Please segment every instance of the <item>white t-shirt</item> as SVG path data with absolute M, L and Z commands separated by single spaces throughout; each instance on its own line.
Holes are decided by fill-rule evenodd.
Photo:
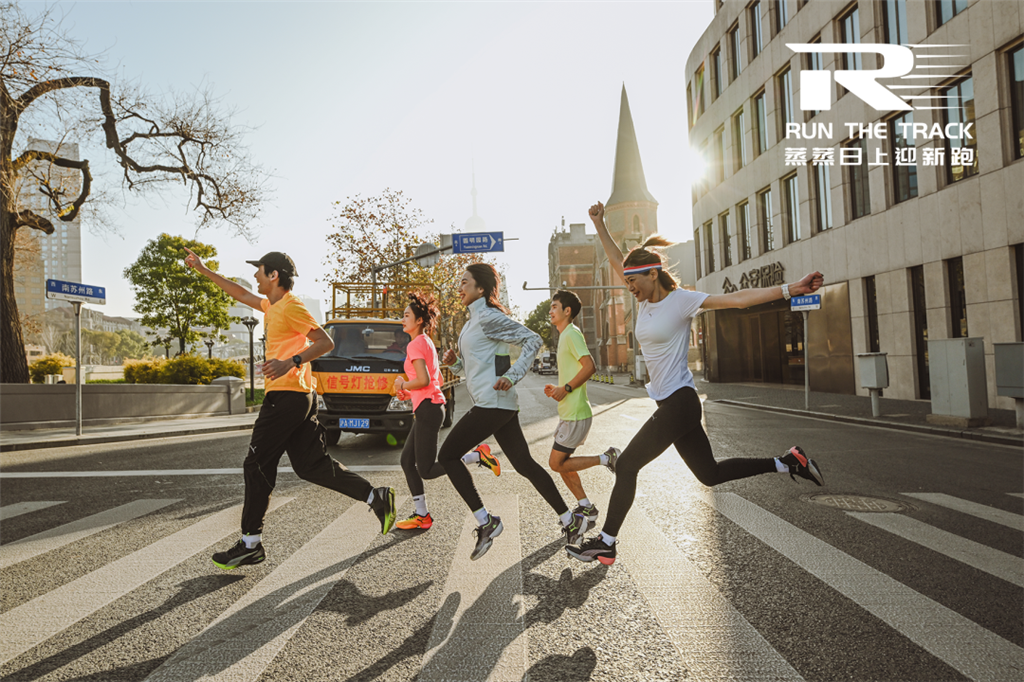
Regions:
M 655 400 L 663 400 L 684 386 L 695 388 L 693 377 L 688 365 L 688 348 L 692 318 L 698 313 L 708 294 L 700 292 L 693 292 L 676 288 L 658 303 L 640 302 L 635 332 L 651 379 L 646 388 L 651 398 Z

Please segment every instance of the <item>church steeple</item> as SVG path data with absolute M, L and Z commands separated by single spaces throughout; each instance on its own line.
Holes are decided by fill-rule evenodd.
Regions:
M 612 190 L 611 194 L 606 203 L 608 206 L 628 202 L 650 202 L 656 204 L 658 203 L 648 190 L 644 174 L 633 122 L 629 106 L 626 90 L 623 83 L 621 98 L 619 122 Z

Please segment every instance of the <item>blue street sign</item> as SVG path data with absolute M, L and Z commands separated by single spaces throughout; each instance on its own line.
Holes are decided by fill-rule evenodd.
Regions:
M 467 253 L 498 252 L 503 252 L 503 231 L 492 232 L 452 234 L 452 254 Z
M 84 303 L 105 304 L 105 287 L 48 279 L 46 283 L 47 287 L 46 298 L 50 299 Z
M 798 296 L 791 297 L 791 310 L 795 311 L 816 310 L 821 308 L 821 294 L 814 294 L 816 295 Z

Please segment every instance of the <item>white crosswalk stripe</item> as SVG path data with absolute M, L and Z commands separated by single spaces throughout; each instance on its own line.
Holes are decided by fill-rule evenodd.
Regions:
M 64 503 L 61 501 L 36 501 L 32 502 L 22 502 L 0 507 L 0 521 L 4 521 L 15 517 Z
M 222 614 L 201 633 L 150 675 L 146 680 L 174 682 L 184 679 L 214 679 L 224 681 L 251 682 L 258 678 L 332 588 L 344 575 L 353 562 L 380 533 L 379 527 L 365 522 L 366 508 L 356 503 L 292 555 L 240 600 Z M 395 506 L 402 504 L 405 498 L 398 498 Z
M 179 501 L 178 499 L 158 499 L 154 500 L 138 500 L 37 534 L 0 547 L 0 568 L 4 568 L 65 546 L 113 527 L 118 524 L 140 517 Z
M 1014 679 L 1024 667 L 1024 650 L 977 624 L 735 494 L 706 492 L 700 494 L 704 502 L 793 562 L 883 621 L 919 646 L 971 679 L 980 681 Z
M 237 532 L 241 509 L 240 505 L 223 510 L 82 577 L 10 610 L 0 615 L 0 630 L 5 634 L 0 641 L 0 663 L 6 662 L 46 640 L 229 535 Z M 275 498 L 270 502 L 272 511 L 293 498 Z
M 941 493 L 902 493 L 906 496 L 964 513 L 1008 527 L 1024 533 L 1024 516 L 1020 515 Z
M 854 512 L 846 512 L 852 517 L 920 545 L 1019 586 L 1024 587 L 1024 561 L 1017 557 L 994 549 L 903 515 Z

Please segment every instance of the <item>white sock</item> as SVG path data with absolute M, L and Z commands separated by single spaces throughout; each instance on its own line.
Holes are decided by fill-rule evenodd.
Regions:
M 789 473 L 790 471 L 789 466 L 786 464 L 781 462 L 780 458 L 776 457 L 775 460 L 775 464 L 777 472 L 782 473 Z
M 599 455 L 600 463 L 601 465 L 606 466 L 608 465 L 610 460 L 608 455 L 604 453 L 603 453 Z
M 414 496 L 413 499 L 415 506 L 415 513 L 421 516 L 426 516 L 428 513 L 428 511 L 425 494 L 423 495 Z
M 479 526 L 486 524 L 490 516 L 488 512 L 484 506 L 482 508 L 473 512 L 473 514 Z
M 611 536 L 601 530 L 600 535 L 601 540 L 607 545 L 611 546 L 614 545 L 617 540 L 617 536 Z
M 249 535 L 243 534 L 242 539 L 248 549 L 252 549 L 256 547 L 261 541 L 261 534 Z
M 472 464 L 476 464 L 480 462 L 480 453 L 474 450 L 465 454 L 461 459 L 464 463 L 468 465 Z
M 559 520 L 564 527 L 569 525 L 573 518 L 573 514 L 571 510 L 567 510 L 567 511 L 559 516 Z
M 578 500 L 578 505 L 583 507 L 587 507 L 591 506 L 591 504 L 590 500 L 586 497 L 583 498 Z
M 373 491 L 372 490 L 366 502 L 368 504 L 372 504 L 373 501 L 375 496 L 375 492 Z

